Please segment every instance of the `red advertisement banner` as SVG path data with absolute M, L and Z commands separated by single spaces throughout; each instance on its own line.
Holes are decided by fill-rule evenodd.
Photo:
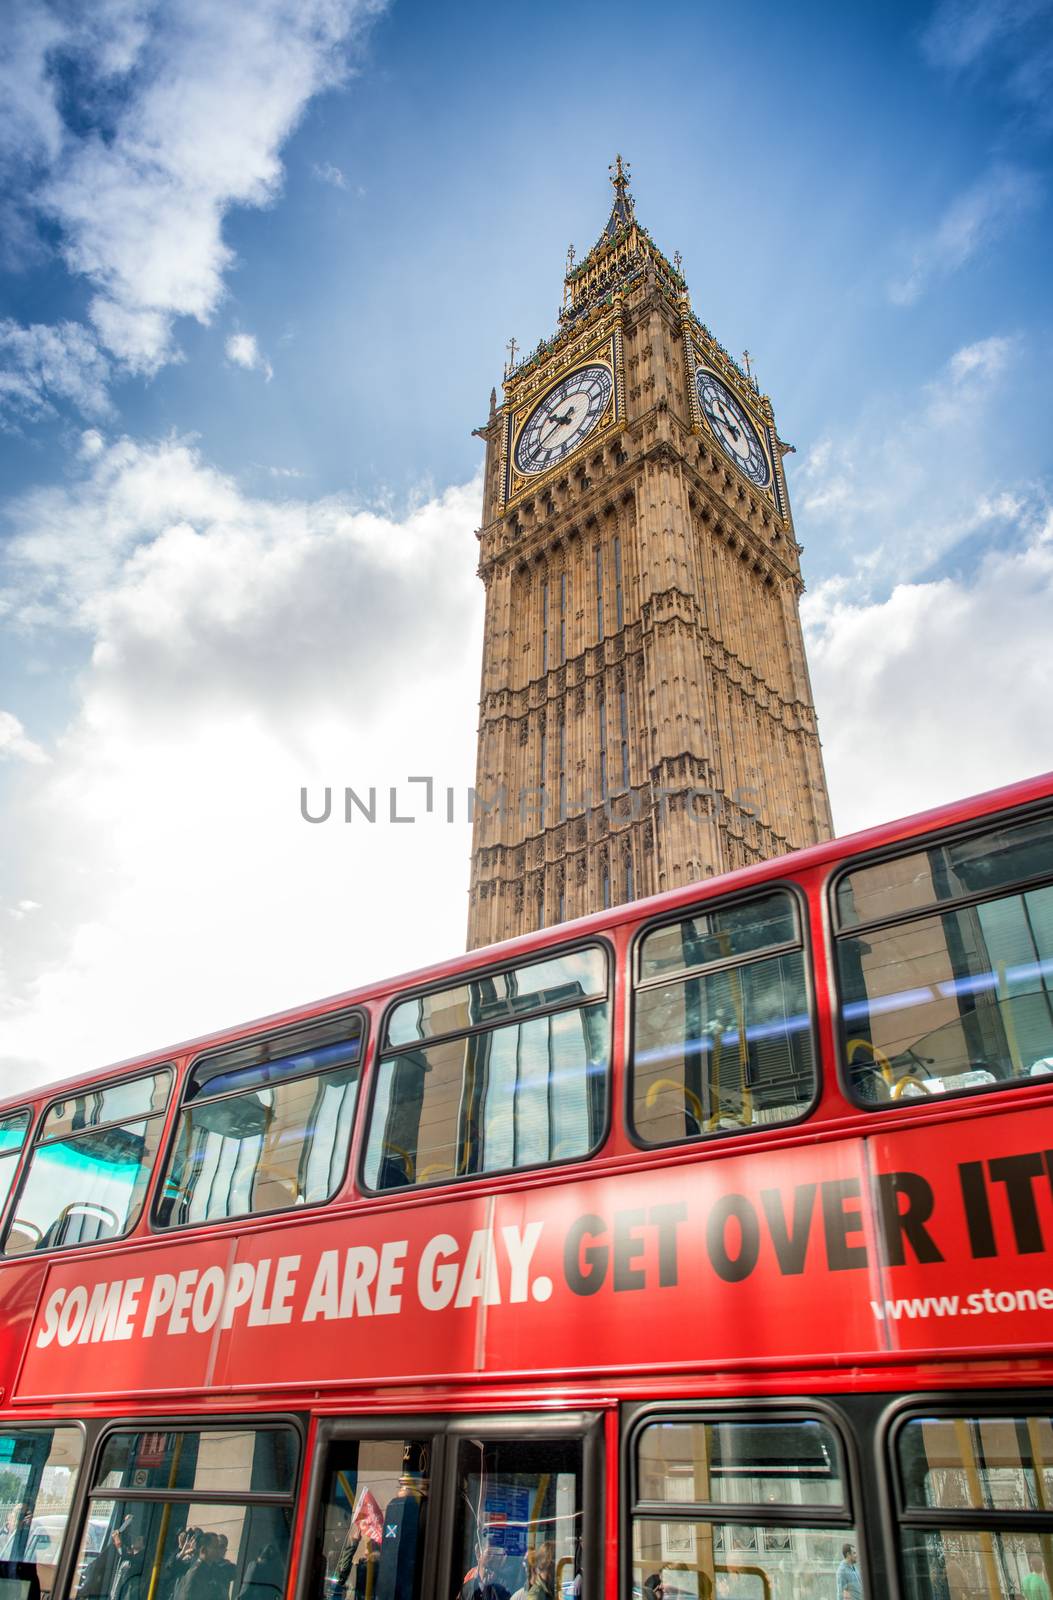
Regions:
M 876 1136 L 726 1157 L 712 1151 L 690 1162 L 538 1187 L 302 1220 L 299 1225 L 174 1242 L 49 1263 L 15 1390 L 20 1400 L 196 1389 L 548 1374 L 651 1372 L 952 1351 L 1042 1349 L 1053 1342 L 1053 1113 L 1033 1113 L 882 1131 Z

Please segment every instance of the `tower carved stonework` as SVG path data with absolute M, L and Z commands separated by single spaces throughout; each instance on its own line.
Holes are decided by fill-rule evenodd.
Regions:
M 771 402 L 692 313 L 685 280 L 638 222 L 619 157 L 612 214 L 598 242 L 579 265 L 569 262 L 559 331 L 506 373 L 502 403 L 493 395 L 488 419 L 480 566 L 486 597 L 469 923 L 470 948 L 779 854 L 830 837 L 831 818 L 799 617 L 800 567 Z

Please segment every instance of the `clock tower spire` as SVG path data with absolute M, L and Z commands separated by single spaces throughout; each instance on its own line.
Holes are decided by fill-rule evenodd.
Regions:
M 831 820 L 798 611 L 803 584 L 771 401 L 693 313 L 678 255 L 671 263 L 636 217 L 628 167 L 619 153 L 609 168 L 614 197 L 607 226 L 580 262 L 570 252 L 556 334 L 508 361 L 501 400 L 478 433 L 487 441 L 479 570 L 486 598 L 469 926 L 471 947 L 695 880 L 830 836 Z

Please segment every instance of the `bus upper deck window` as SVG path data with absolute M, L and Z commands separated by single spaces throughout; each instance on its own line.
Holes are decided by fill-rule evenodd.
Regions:
M 485 975 L 402 1001 L 389 1015 L 371 1111 L 364 1174 L 368 1188 L 380 1190 L 585 1156 L 595 1147 L 605 1126 L 610 1035 L 607 956 L 595 945 Z
M 52 1103 L 44 1116 L 4 1240 L 4 1254 L 11 1256 L 39 1249 L 85 1244 L 122 1235 L 136 1222 L 144 1200 L 161 1134 L 172 1078 L 168 1068 L 117 1083 L 97 1085 Z
M 0 1211 L 6 1203 L 17 1169 L 19 1158 L 31 1120 L 30 1110 L 20 1110 L 0 1118 Z
M 809 1108 L 817 1087 L 801 926 L 796 899 L 787 890 L 779 889 L 741 901 L 698 910 L 686 918 L 650 929 L 640 942 L 635 1000 L 632 1070 L 632 1118 L 637 1137 L 650 1145 L 708 1136 L 797 1119 Z
M 345 1015 L 256 1038 L 196 1060 L 189 1074 L 158 1212 L 161 1225 L 184 1225 L 326 1201 L 340 1184 L 345 1168 L 360 1068 L 364 1026 L 358 1014 Z
M 843 1051 L 849 1083 L 861 1101 L 880 1104 L 1039 1080 L 1053 1073 L 1053 817 L 995 827 L 847 872 L 836 887 Z

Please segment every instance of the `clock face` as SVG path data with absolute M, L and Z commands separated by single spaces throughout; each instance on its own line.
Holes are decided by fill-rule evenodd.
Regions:
M 745 475 L 761 488 L 768 483 L 770 475 L 768 462 L 756 430 L 741 406 L 728 389 L 709 371 L 699 366 L 696 370 L 695 379 L 699 404 L 720 445 Z
M 577 368 L 548 393 L 530 414 L 518 437 L 514 453 L 515 466 L 523 474 L 536 474 L 549 469 L 575 450 L 600 421 L 609 403 L 613 390 L 613 377 L 609 368 L 599 363 Z

